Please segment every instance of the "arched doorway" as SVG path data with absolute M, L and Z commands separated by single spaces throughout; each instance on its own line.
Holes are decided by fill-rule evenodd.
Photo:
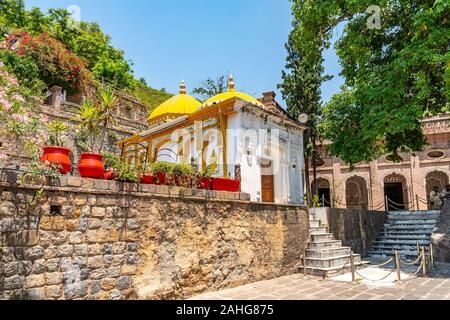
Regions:
M 366 180 L 363 177 L 355 176 L 348 179 L 346 183 L 346 200 L 347 208 L 359 208 L 368 209 L 368 192 Z
M 394 173 L 385 177 L 384 182 L 384 192 L 385 196 L 388 206 L 387 211 L 392 211 L 409 210 L 409 205 L 408 194 L 407 189 L 406 178 L 399 174 Z
M 312 190 L 317 190 L 317 193 L 319 197 L 319 201 L 321 205 L 321 206 L 330 207 L 331 205 L 331 189 L 329 181 L 323 178 L 318 179 L 312 183 Z
M 429 197 L 430 193 L 434 188 L 434 187 L 438 187 L 440 193 L 441 192 L 445 189 L 445 186 L 449 184 L 449 178 L 447 174 L 441 171 L 437 171 L 430 172 L 426 177 L 426 182 L 427 202 L 430 203 L 430 201 Z

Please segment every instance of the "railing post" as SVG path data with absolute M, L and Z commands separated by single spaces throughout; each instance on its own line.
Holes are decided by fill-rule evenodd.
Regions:
M 197 188 L 198 187 L 197 182 L 198 169 L 198 165 L 197 165 L 194 157 L 192 157 L 191 160 L 191 165 L 193 169 L 194 173 L 192 181 L 192 186 L 193 188 Z
M 385 204 L 386 212 L 390 211 L 389 210 L 389 205 L 388 198 L 389 197 L 385 196 Z
M 418 258 L 420 256 L 421 252 L 419 241 L 417 241 L 417 250 Z
M 434 249 L 433 244 L 430 244 L 430 253 L 431 261 L 431 265 L 433 268 L 437 268 L 436 267 L 434 256 Z
M 395 253 L 396 273 L 397 271 L 397 282 L 401 282 L 401 275 L 400 262 L 400 258 L 398 250 L 396 250 Z
M 307 274 L 306 261 L 306 248 L 303 253 L 303 269 L 304 277 L 307 278 Z
M 423 245 L 422 250 L 422 256 L 423 266 L 422 271 L 423 275 L 426 275 L 427 273 L 427 264 L 425 251 L 425 247 Z
M 355 264 L 353 251 L 351 250 L 350 258 L 351 266 L 352 279 L 352 283 L 354 284 L 358 283 L 356 281 L 356 275 Z

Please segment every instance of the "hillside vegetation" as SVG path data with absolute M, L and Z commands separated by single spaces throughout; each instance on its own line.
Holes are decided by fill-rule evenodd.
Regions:
M 76 24 L 71 18 L 70 12 L 65 9 L 50 9 L 46 14 L 38 8 L 26 10 L 23 0 L 5 0 L 0 2 L 0 60 L 4 63 L 6 68 L 19 79 L 21 84 L 27 86 L 36 91 L 42 91 L 50 86 L 57 85 L 61 86 L 70 93 L 82 90 L 85 85 L 92 81 L 101 81 L 107 83 L 134 96 L 151 109 L 172 96 L 163 90 L 154 89 L 146 85 L 144 81 L 136 80 L 133 75 L 132 62 L 126 59 L 123 51 L 111 45 L 111 38 L 102 31 L 98 23 L 92 22 L 83 22 Z

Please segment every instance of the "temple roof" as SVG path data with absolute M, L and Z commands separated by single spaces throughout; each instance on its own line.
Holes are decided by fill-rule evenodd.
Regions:
M 201 104 L 198 100 L 191 96 L 186 94 L 186 88 L 184 80 L 183 80 L 180 86 L 180 94 L 174 96 L 160 105 L 152 112 L 148 118 L 149 125 L 156 123 L 177 118 L 178 117 L 191 114 L 195 112 L 200 108 Z
M 260 107 L 264 107 L 264 105 L 259 101 L 255 98 L 245 93 L 235 91 L 235 86 L 234 82 L 233 77 L 234 76 L 230 75 L 229 80 L 229 90 L 226 92 L 224 92 L 210 98 L 201 104 L 201 109 L 230 99 L 233 98 L 239 98 Z

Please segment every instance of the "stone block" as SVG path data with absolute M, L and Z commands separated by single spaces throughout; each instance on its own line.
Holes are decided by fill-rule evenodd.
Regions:
M 97 203 L 97 196 L 95 195 L 89 195 L 88 198 L 88 206 L 95 206 Z
M 179 196 L 183 196 L 183 190 L 184 192 L 183 188 L 174 186 L 170 186 L 172 187 L 169 187 L 169 194 L 170 196 L 174 196 L 178 197 Z
M 3 282 L 4 280 L 3 286 L 4 290 L 11 290 L 22 289 L 25 284 L 25 278 L 24 276 L 14 275 L 15 276 L 4 278 Z
M 48 272 L 55 272 L 59 270 L 59 266 L 61 262 L 61 259 L 59 258 L 56 258 L 52 259 L 48 259 L 46 264 L 45 267 L 45 271 Z
M 81 187 L 82 185 L 82 181 L 83 179 L 79 177 L 67 176 L 66 179 L 66 185 L 62 185 L 60 186 L 77 187 Z
M 95 244 L 93 245 L 89 245 L 88 248 L 88 252 L 89 256 L 96 256 L 101 254 L 102 248 L 99 244 Z
M 31 260 L 35 260 L 43 258 L 45 254 L 45 251 L 43 247 L 39 246 L 34 246 L 36 247 L 33 247 L 26 249 L 26 257 Z
M 50 204 L 51 205 L 66 205 L 67 203 L 67 198 L 66 196 L 56 195 L 49 195 L 48 197 L 48 201 Z
M 93 189 L 94 187 L 94 183 L 98 180 L 86 178 L 82 178 L 81 184 L 81 188 L 86 189 Z
M 45 280 L 47 285 L 57 285 L 62 284 L 63 280 L 63 274 L 59 272 L 55 272 L 51 273 L 46 273 L 45 276 Z
M 108 190 L 109 188 L 109 181 L 103 180 L 95 180 L 94 183 L 94 188 L 100 190 Z
M 106 270 L 104 269 L 98 269 L 91 271 L 90 279 L 91 278 L 93 280 L 99 280 L 103 279 L 107 277 Z
M 74 245 L 74 254 L 78 256 L 87 256 L 88 254 L 88 245 L 84 244 Z
M 69 234 L 69 243 L 72 244 L 78 244 L 82 243 L 84 239 L 84 235 L 80 232 L 73 232 Z
M 58 246 L 63 244 L 67 242 L 67 234 L 64 230 L 63 232 L 54 232 L 50 234 L 50 239 L 52 244 Z
M 100 292 L 101 290 L 101 281 L 95 280 L 97 281 L 92 281 L 90 285 L 90 291 L 89 289 L 90 294 L 94 295 Z
M 101 256 L 96 256 L 94 257 L 90 257 L 88 258 L 88 262 L 87 264 L 88 268 L 93 269 L 97 269 L 102 268 L 104 263 L 103 262 L 103 257 Z
M 132 285 L 132 278 L 128 276 L 123 276 L 117 279 L 117 289 L 120 290 L 124 290 L 130 288 Z
M 122 270 L 121 271 L 122 275 L 129 276 L 135 275 L 137 271 L 137 267 L 134 265 L 129 265 L 127 264 L 122 266 Z
M 169 195 L 169 187 L 167 186 L 161 185 L 157 185 L 159 186 L 156 186 L 155 194 L 162 194 Z
M 57 257 L 68 257 L 72 256 L 73 252 L 73 246 L 71 245 L 64 245 L 59 247 L 58 248 L 57 253 Z
M 108 219 L 104 219 L 103 222 L 100 222 L 100 226 L 104 229 L 106 230 L 110 230 L 115 229 L 115 221 L 114 219 L 106 218 Z
M 37 260 L 33 263 L 31 273 L 34 274 L 43 274 L 45 271 L 46 265 L 46 261 L 43 259 L 39 259 L 41 260 Z
M 116 279 L 112 278 L 109 278 L 101 280 L 101 286 L 102 290 L 109 291 L 116 288 Z
M 55 231 L 61 231 L 65 230 L 66 226 L 66 221 L 65 217 L 61 216 L 42 216 L 41 219 L 40 223 L 40 227 L 42 230 Z
M 29 289 L 26 291 L 26 295 L 29 300 L 45 300 L 46 296 L 45 288 L 32 288 L 34 289 Z
M 112 267 L 108 268 L 106 272 L 109 278 L 117 278 L 121 276 L 121 267 L 119 266 L 115 266 L 117 267 Z M 112 262 L 112 258 L 111 256 L 111 260 Z
M 92 207 L 91 210 L 91 216 L 95 218 L 104 218 L 106 213 L 106 209 L 102 207 Z
M 72 202 L 74 206 L 78 206 L 77 207 L 86 205 L 87 203 L 87 196 L 83 195 L 76 195 L 73 200 Z
M 2 275 L 5 277 L 10 277 L 16 274 L 17 274 L 18 270 L 18 263 L 16 262 L 12 262 L 4 264 Z
M 60 271 L 63 272 L 73 271 L 74 267 L 73 261 L 72 258 L 68 257 L 64 257 L 66 258 L 61 258 L 60 263 Z
M 110 295 L 110 299 L 113 300 L 121 300 L 122 297 L 122 293 L 121 292 L 117 290 L 112 290 L 114 291 L 111 291 Z
M 41 287 L 45 285 L 45 278 L 43 274 L 39 274 L 41 275 L 31 275 L 26 278 L 26 287 L 29 288 L 36 288 Z
M 79 220 L 77 219 L 69 219 L 71 220 L 66 220 L 66 229 L 67 231 L 72 232 L 78 230 L 79 222 Z
M 124 242 L 115 242 L 117 243 L 113 243 L 112 248 L 112 253 L 115 254 L 121 254 L 125 253 L 127 246 L 128 245 Z
M 97 206 L 103 206 L 107 207 L 112 206 L 116 206 L 117 200 L 115 196 L 99 196 L 97 200 Z
M 140 224 L 139 224 L 138 220 L 134 219 L 128 219 L 127 222 L 127 229 L 131 230 L 135 230 L 140 228 Z
M 62 286 L 60 285 L 53 285 L 51 286 L 46 286 L 45 290 L 47 299 L 57 299 L 61 297 L 62 293 Z

